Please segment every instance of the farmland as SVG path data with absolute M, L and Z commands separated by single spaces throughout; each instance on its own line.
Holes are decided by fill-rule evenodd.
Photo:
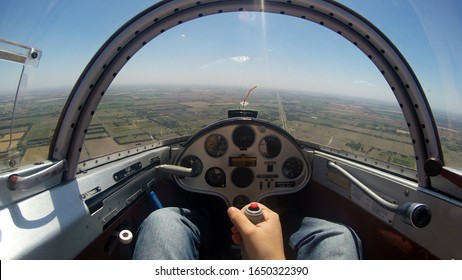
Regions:
M 284 128 L 299 140 L 411 168 L 415 168 L 414 152 L 406 123 L 397 104 L 385 104 L 363 99 L 348 99 L 335 96 L 263 89 L 257 89 L 248 100 L 249 104 L 246 108 L 259 111 L 259 118 L 269 121 Z M 247 90 L 240 88 L 152 86 L 148 87 L 112 87 L 105 95 L 94 116 L 87 133 L 80 160 L 85 160 L 161 140 L 190 135 L 217 120 L 227 118 L 227 110 L 239 108 Z M 61 111 L 67 98 L 62 94 L 54 93 L 19 99 L 10 145 L 11 104 L 7 98 L 0 99 L 0 152 L 4 152 L 8 146 L 20 152 L 22 164 L 31 163 L 47 158 L 49 146 Z M 439 128 L 445 158 L 453 167 L 462 168 L 462 138 L 461 134 L 462 124 L 457 119 L 435 114 Z

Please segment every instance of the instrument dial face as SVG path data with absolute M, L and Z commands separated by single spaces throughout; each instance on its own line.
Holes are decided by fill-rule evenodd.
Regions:
M 205 141 L 205 149 L 206 151 L 210 156 L 218 158 L 225 154 L 228 148 L 228 143 L 225 137 L 219 134 L 210 134 Z
M 226 176 L 224 171 L 220 168 L 216 167 L 211 167 L 213 168 L 208 169 L 206 173 L 205 174 L 205 179 L 208 184 L 213 187 L 225 188 L 226 186 Z
M 265 136 L 260 142 L 259 147 L 259 151 L 261 155 L 267 158 L 273 158 L 277 156 L 278 156 L 281 151 L 282 146 L 281 142 L 277 137 L 273 136 L 269 135 L 271 136 Z
M 184 157 L 181 162 L 181 166 L 189 168 L 193 168 L 192 169 L 191 177 L 195 177 L 201 174 L 203 169 L 203 165 L 201 160 L 196 156 L 192 155 L 190 155 L 185 157 Z
M 283 164 L 282 168 L 282 172 L 285 177 L 289 179 L 294 179 L 298 177 L 302 174 L 303 170 L 303 163 L 299 158 L 295 157 L 289 157 Z
M 254 143 L 255 139 L 255 133 L 253 129 L 248 126 L 244 125 L 240 126 L 234 130 L 232 137 L 234 144 L 241 150 L 246 150 Z
M 245 188 L 249 186 L 250 186 L 254 179 L 254 175 L 251 169 L 249 168 L 244 167 L 240 167 L 233 170 L 231 174 L 231 180 L 236 187 L 241 188 Z

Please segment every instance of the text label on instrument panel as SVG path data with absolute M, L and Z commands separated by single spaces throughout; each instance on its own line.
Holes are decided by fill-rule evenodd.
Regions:
M 232 167 L 255 167 L 257 164 L 257 158 L 255 157 L 248 157 L 242 156 L 240 157 L 229 157 L 229 166 Z

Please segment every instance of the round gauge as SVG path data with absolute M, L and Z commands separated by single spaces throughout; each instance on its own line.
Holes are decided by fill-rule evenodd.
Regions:
M 253 144 L 255 140 L 255 133 L 253 129 L 248 126 L 243 125 L 235 129 L 232 136 L 234 144 L 241 150 L 245 150 Z
M 226 187 L 226 176 L 224 172 L 221 168 L 215 167 L 211 167 L 213 168 L 208 169 L 206 173 L 205 174 L 205 179 L 208 184 L 213 187 L 217 187 L 224 188 Z
M 234 169 L 231 175 L 231 180 L 236 187 L 243 188 L 250 186 L 250 185 L 253 181 L 254 177 L 254 175 L 251 169 L 242 167 Z
M 285 177 L 290 179 L 294 179 L 298 177 L 302 174 L 303 170 L 303 163 L 299 158 L 293 157 L 289 157 L 283 164 L 282 168 L 282 172 Z
M 261 155 L 267 158 L 273 158 L 277 156 L 281 151 L 282 144 L 278 138 L 270 135 L 271 136 L 265 136 L 260 142 L 259 147 L 259 151 Z
M 251 202 L 249 198 L 247 196 L 243 195 L 237 195 L 233 200 L 232 204 L 239 209 L 240 209 Z
M 192 169 L 191 177 L 195 177 L 201 174 L 203 169 L 203 165 L 201 160 L 196 156 L 192 155 L 187 155 L 189 156 L 184 157 L 181 162 L 181 166 L 189 168 L 193 168 Z
M 226 153 L 228 147 L 228 143 L 225 137 L 219 134 L 211 134 L 206 138 L 205 143 L 205 147 L 206 151 L 210 156 L 215 157 L 220 157 Z

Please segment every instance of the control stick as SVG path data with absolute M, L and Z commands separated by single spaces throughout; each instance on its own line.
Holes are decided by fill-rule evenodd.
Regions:
M 262 210 L 256 202 L 252 202 L 254 203 L 250 203 L 250 205 L 246 207 L 244 213 L 247 218 L 255 225 L 264 221 Z M 241 243 L 241 253 L 242 257 L 244 260 L 248 259 L 248 256 L 244 246 L 244 243 Z
M 247 218 L 255 225 L 264 221 L 262 210 L 256 202 L 252 203 L 246 208 L 244 213 Z

